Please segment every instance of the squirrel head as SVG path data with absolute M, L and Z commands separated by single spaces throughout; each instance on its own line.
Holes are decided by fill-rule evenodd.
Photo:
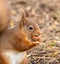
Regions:
M 24 51 L 28 50 L 33 47 L 39 44 L 40 42 L 40 32 L 41 34 L 40 30 L 39 25 L 38 25 L 36 20 L 33 18 L 28 15 L 30 14 L 24 14 L 19 22 L 17 22 L 16 27 L 14 30 L 15 37 L 17 41 L 13 43 L 14 47 L 18 50 L 20 51 Z

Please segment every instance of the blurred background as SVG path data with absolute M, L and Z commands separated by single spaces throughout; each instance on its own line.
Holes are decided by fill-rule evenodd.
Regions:
M 27 50 L 27 55 L 29 59 L 30 63 L 29 61 L 29 64 L 60 64 L 60 0 L 8 0 L 8 4 L 10 5 L 11 15 L 11 21 L 19 21 L 20 19 L 21 13 L 21 9 L 24 8 L 34 16 L 35 16 L 35 18 L 37 21 L 40 27 L 41 31 L 41 44 L 38 46 L 28 51 Z

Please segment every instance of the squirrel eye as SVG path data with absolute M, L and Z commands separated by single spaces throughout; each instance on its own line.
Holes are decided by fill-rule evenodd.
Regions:
M 35 28 L 31 25 L 28 26 L 30 27 L 28 27 L 30 31 L 33 31 L 34 29 Z

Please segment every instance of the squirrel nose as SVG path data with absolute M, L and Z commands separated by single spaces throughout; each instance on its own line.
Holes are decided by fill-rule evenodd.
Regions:
M 40 36 L 40 33 L 36 34 L 33 36 L 37 37 Z
M 40 40 L 40 36 L 41 32 L 40 31 L 36 31 L 32 36 L 33 41 L 34 40 L 38 40 L 39 41 Z
M 40 36 L 41 35 L 41 31 L 40 30 L 36 30 L 34 34 L 32 34 L 36 37 Z

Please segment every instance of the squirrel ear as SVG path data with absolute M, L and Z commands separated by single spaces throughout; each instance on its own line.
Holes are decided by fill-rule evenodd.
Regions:
M 23 26 L 27 21 L 28 16 L 29 18 L 29 13 L 25 10 L 23 10 L 22 13 L 21 21 L 20 22 L 20 26 Z
M 22 16 L 20 22 L 20 27 L 23 27 L 27 20 L 25 16 Z

